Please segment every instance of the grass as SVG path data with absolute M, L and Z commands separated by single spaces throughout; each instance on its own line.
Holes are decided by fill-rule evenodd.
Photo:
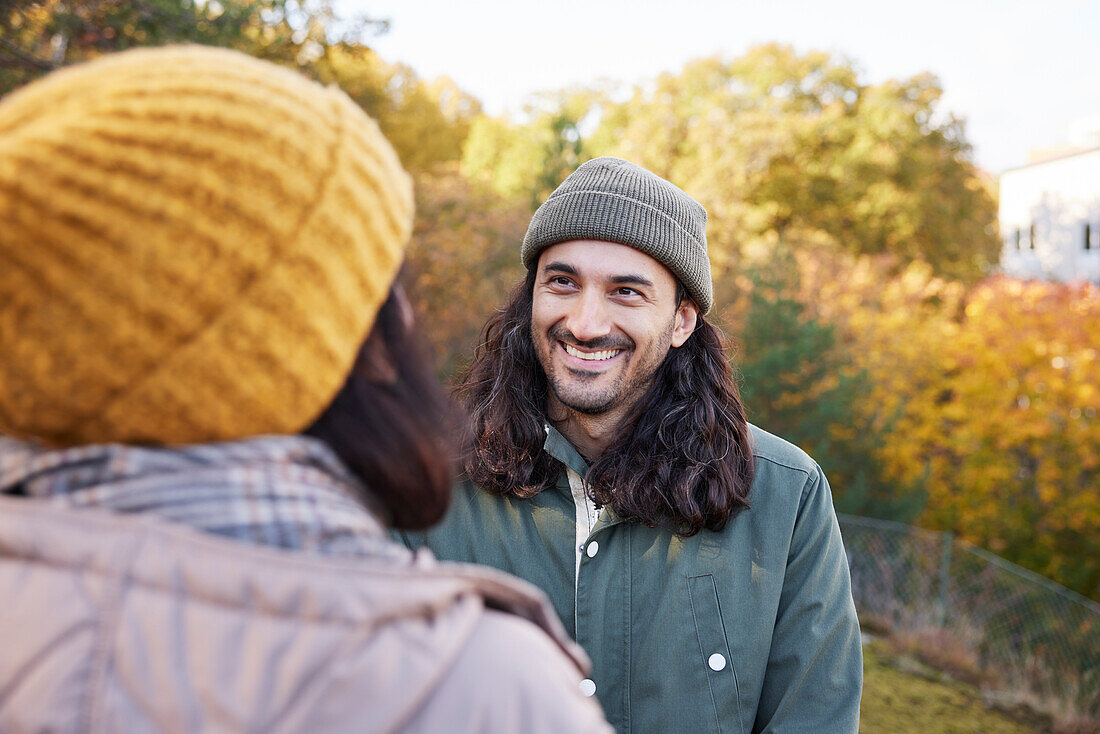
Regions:
M 865 676 L 860 728 L 861 734 L 1038 734 L 1052 731 L 1050 723 L 1042 717 L 1023 709 L 1011 712 L 994 709 L 987 705 L 979 688 L 972 683 L 957 679 L 919 662 L 916 658 L 881 640 L 874 640 L 864 648 Z

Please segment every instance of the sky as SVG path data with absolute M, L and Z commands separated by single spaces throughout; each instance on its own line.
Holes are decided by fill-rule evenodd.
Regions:
M 797 51 L 826 50 L 853 62 L 864 83 L 879 83 L 928 71 L 938 76 L 945 91 L 939 110 L 964 119 L 977 164 L 993 174 L 1026 163 L 1028 150 L 1073 144 L 1075 129 L 1100 129 L 1100 0 L 926 0 L 917 3 L 892 0 L 667 0 L 546 0 L 537 3 L 524 0 L 336 0 L 340 13 L 361 13 L 391 21 L 389 32 L 366 40 L 384 60 L 409 64 L 424 79 L 447 76 L 480 100 L 488 114 L 519 114 L 530 94 L 605 79 L 630 83 L 650 79 L 664 71 L 677 71 L 690 59 L 718 54 L 731 59 L 741 55 L 754 45 L 774 41 L 793 46 Z

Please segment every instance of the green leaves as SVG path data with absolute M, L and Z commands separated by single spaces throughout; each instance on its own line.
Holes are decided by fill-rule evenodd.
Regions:
M 527 195 L 537 203 L 576 163 L 602 154 L 627 158 L 678 184 L 706 206 L 711 216 L 711 254 L 719 270 L 754 257 L 753 248 L 801 232 L 813 232 L 851 254 L 893 254 L 906 261 L 923 260 L 939 274 L 975 283 L 998 260 L 1000 245 L 995 235 L 996 206 L 989 186 L 970 161 L 962 123 L 939 112 L 940 82 L 929 73 L 876 85 L 863 85 L 852 63 L 823 53 L 798 54 L 788 47 L 769 43 L 731 61 L 716 57 L 697 60 L 623 94 L 610 89 L 573 90 L 545 98 L 522 125 L 503 120 L 476 121 L 464 152 L 463 172 L 486 181 L 501 195 Z

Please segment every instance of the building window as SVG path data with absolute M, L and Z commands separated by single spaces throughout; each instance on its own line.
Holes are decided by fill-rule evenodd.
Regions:
M 1034 224 L 1031 224 L 1029 230 L 1029 249 L 1034 250 L 1036 249 L 1036 228 Z

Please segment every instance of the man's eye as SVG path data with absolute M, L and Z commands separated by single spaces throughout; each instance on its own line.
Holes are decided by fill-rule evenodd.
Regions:
M 563 286 L 567 286 L 571 285 L 571 281 L 567 278 L 563 276 L 558 276 L 551 279 L 550 283 L 556 285 Z
M 621 287 L 615 292 L 621 296 L 632 296 L 639 295 L 637 291 L 631 288 L 625 287 Z

